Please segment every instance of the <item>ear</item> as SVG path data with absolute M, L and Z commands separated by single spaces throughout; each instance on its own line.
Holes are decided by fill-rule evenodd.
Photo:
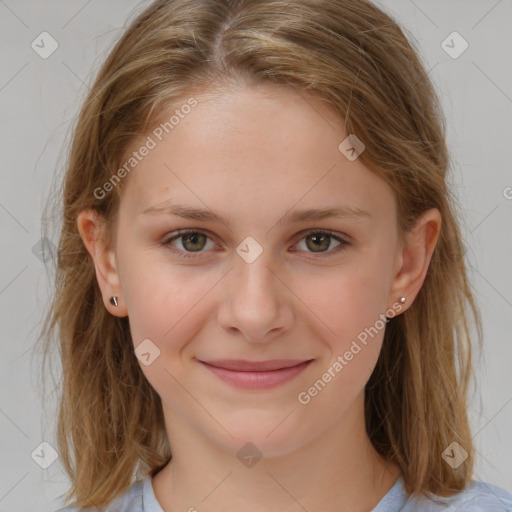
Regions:
M 106 246 L 104 237 L 106 226 L 105 219 L 95 211 L 91 210 L 84 210 L 77 216 L 77 226 L 81 237 L 87 249 L 93 260 L 95 267 L 97 280 L 102 294 L 105 307 L 112 315 L 122 317 L 127 315 L 127 310 L 122 291 L 120 276 L 117 270 L 116 264 L 115 251 L 111 248 Z M 117 307 L 110 303 L 111 296 L 117 296 L 118 305 Z
M 388 300 L 389 308 L 398 301 L 398 297 L 406 297 L 406 301 L 400 311 L 404 312 L 413 302 L 424 282 L 431 259 L 439 237 L 441 226 L 441 215 L 438 209 L 433 208 L 423 212 L 417 219 L 413 228 L 405 234 L 403 242 L 397 253 L 395 272 Z

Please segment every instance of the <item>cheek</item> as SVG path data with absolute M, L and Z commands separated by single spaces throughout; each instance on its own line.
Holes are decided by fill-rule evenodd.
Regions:
M 129 290 L 129 322 L 134 350 L 142 352 L 138 347 L 146 347 L 143 352 L 151 354 L 146 359 L 138 357 L 140 366 L 147 380 L 165 402 L 175 408 L 185 408 L 190 405 L 190 397 L 183 388 L 186 384 L 188 367 L 183 364 L 182 354 L 191 340 L 197 337 L 204 326 L 199 318 L 207 318 L 207 293 L 217 284 L 218 278 L 204 276 L 201 280 L 179 267 L 172 269 L 167 264 L 138 265 L 131 270 L 126 284 Z
M 198 333 L 204 327 L 199 319 L 207 317 L 208 295 L 218 283 L 219 277 L 215 274 L 203 274 L 199 277 L 199 270 L 177 265 L 172 265 L 161 258 L 151 260 L 140 258 L 134 261 L 126 274 L 128 278 L 122 289 L 127 288 L 130 299 L 128 305 L 130 326 L 134 348 L 146 339 L 150 339 L 158 347 L 168 364 L 179 358 L 183 349 Z
M 316 337 L 323 342 L 323 349 L 316 353 L 324 356 L 317 377 L 321 378 L 323 373 L 330 368 L 331 374 L 335 374 L 337 378 L 332 378 L 332 389 L 343 390 L 344 394 L 355 394 L 362 389 L 372 373 L 379 356 L 386 325 L 385 316 L 386 274 L 374 260 L 376 258 L 359 258 L 356 263 L 342 267 L 322 276 L 318 274 L 307 279 L 302 276 L 296 283 L 299 297 L 307 297 L 305 313 L 318 328 Z M 328 374 L 325 379 L 331 379 Z
M 332 338 L 339 343 L 355 337 L 366 328 L 373 326 L 378 319 L 380 314 L 385 312 L 385 304 L 384 300 L 386 284 L 382 273 L 377 269 L 362 264 L 357 267 L 353 266 L 334 270 L 328 274 L 311 276 L 306 279 L 303 275 L 296 282 L 295 288 L 298 296 L 307 298 L 303 301 L 305 310 L 310 318 L 317 318 L 316 323 L 325 326 L 326 339 Z
M 361 270 L 355 270 L 350 272 L 340 272 L 325 282 L 324 292 L 311 288 L 309 304 L 322 321 L 315 324 L 328 326 L 328 330 L 322 327 L 318 334 L 319 343 L 323 341 L 323 352 L 317 352 L 321 357 L 315 373 L 302 391 L 307 399 L 316 404 L 306 410 L 314 416 L 323 416 L 325 410 L 337 411 L 340 415 L 363 390 L 375 368 L 380 352 L 386 325 L 381 299 L 382 295 L 376 287 L 383 286 L 377 275 Z

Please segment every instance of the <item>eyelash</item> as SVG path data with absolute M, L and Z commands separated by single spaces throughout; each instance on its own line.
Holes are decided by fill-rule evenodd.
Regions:
M 197 258 L 204 251 L 198 251 L 196 257 L 195 253 L 179 250 L 172 246 L 171 242 L 188 234 L 202 234 L 211 239 L 204 231 L 189 228 L 187 229 L 181 230 L 161 244 L 168 248 L 173 252 L 184 258 Z M 299 241 L 313 234 L 326 235 L 341 243 L 337 247 L 324 253 L 310 253 L 315 254 L 320 257 L 328 257 L 338 253 L 352 244 L 349 242 L 335 235 L 332 231 L 319 229 L 310 230 L 304 234 Z

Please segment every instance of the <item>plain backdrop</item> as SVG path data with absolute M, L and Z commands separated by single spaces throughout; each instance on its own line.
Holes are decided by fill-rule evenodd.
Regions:
M 132 13 L 150 3 L 131 0 L 0 0 L 0 112 L 1 176 L 0 199 L 1 256 L 0 277 L 1 344 L 0 369 L 0 512 L 54 511 L 63 505 L 60 497 L 69 484 L 58 457 L 52 460 L 57 405 L 51 396 L 43 400 L 40 388 L 40 355 L 34 343 L 47 305 L 52 275 L 45 266 L 41 252 L 41 224 L 47 197 L 64 167 L 70 126 L 95 73 Z M 510 121 L 512 114 L 512 0 L 388 0 L 377 2 L 408 30 L 442 99 L 448 126 L 448 141 L 453 161 L 453 187 L 465 212 L 464 234 L 473 285 L 484 320 L 484 347 L 482 358 L 477 361 L 477 389 L 471 400 L 470 411 L 474 440 L 479 451 L 474 478 L 512 490 L 512 341 L 510 333 L 512 329 L 512 147 Z M 31 46 L 47 31 L 59 47 L 45 59 Z M 54 230 L 44 253 L 49 259 L 58 231 Z M 468 49 L 454 59 L 453 54 L 467 41 Z M 442 45 L 445 39 L 452 48 L 450 56 Z M 51 50 L 51 40 L 46 36 L 45 52 Z

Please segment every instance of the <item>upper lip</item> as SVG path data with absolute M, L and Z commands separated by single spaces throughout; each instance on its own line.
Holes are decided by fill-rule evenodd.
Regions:
M 222 359 L 224 360 L 201 361 L 202 362 L 214 366 L 235 371 L 267 371 L 292 367 L 311 360 L 283 359 L 278 360 L 256 361 L 241 360 L 229 359 Z

